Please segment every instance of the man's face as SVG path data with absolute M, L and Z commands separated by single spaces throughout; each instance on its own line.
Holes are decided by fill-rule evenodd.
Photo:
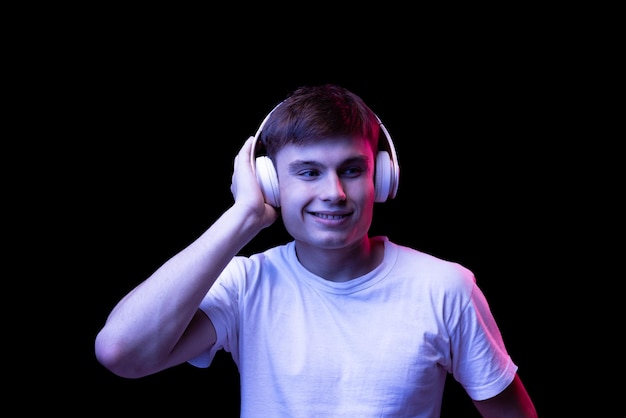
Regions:
M 279 181 L 281 212 L 285 227 L 296 241 L 301 241 L 307 245 L 328 249 L 341 248 L 362 240 L 367 234 L 372 221 L 375 193 L 373 180 L 375 155 L 368 141 L 360 138 L 340 137 L 326 139 L 311 145 L 300 146 L 288 145 L 278 152 L 274 160 Z

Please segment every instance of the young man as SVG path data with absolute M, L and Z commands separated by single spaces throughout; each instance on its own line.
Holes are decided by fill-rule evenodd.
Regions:
M 247 140 L 235 158 L 231 189 L 235 201 L 209 229 L 129 293 L 113 309 L 95 341 L 95 354 L 102 365 L 121 377 L 140 378 L 186 362 L 206 368 L 220 349 L 231 353 L 241 375 L 241 417 L 439 417 L 445 380 L 449 372 L 464 388 L 484 417 L 536 417 L 535 408 L 503 343 L 499 330 L 471 271 L 462 266 L 389 241 L 386 236 L 369 237 L 374 204 L 396 196 L 399 172 L 394 146 L 382 122 L 357 95 L 337 85 L 300 87 L 269 113 L 256 135 Z M 293 240 L 249 257 L 238 255 L 244 246 L 280 217 Z M 387 149 L 379 151 L 379 135 Z M 263 146 L 267 155 L 256 156 Z

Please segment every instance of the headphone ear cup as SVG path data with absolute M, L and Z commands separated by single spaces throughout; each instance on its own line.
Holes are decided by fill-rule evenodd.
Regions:
M 263 193 L 266 202 L 274 207 L 278 208 L 280 206 L 279 199 L 279 189 L 277 173 L 270 158 L 266 156 L 260 156 L 255 159 L 256 169 L 256 173 L 257 179 Z
M 374 183 L 375 189 L 375 202 L 385 202 L 389 196 L 392 186 L 392 163 L 388 151 L 379 151 L 376 156 L 375 175 Z

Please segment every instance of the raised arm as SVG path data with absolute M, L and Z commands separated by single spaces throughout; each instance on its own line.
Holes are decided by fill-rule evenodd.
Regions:
M 236 202 L 221 215 L 213 225 L 187 247 L 167 261 L 149 277 L 130 292 L 114 307 L 95 340 L 95 353 L 98 360 L 103 366 L 119 376 L 130 378 L 142 377 L 182 363 L 194 357 L 215 343 L 215 330 L 207 317 L 198 308 L 203 297 L 230 260 L 259 232 L 273 223 L 278 217 L 277 210 L 265 203 L 254 172 L 251 165 L 253 137 L 249 137 L 235 158 L 231 189 Z

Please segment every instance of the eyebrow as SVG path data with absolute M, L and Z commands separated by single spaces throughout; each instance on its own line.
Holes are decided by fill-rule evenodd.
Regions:
M 288 164 L 289 171 L 294 172 L 305 168 L 307 169 L 324 167 L 324 164 L 314 160 L 295 160 Z M 362 164 L 366 164 L 369 159 L 365 156 L 360 156 L 349 158 L 341 162 L 340 165 Z
M 305 169 L 318 168 L 322 166 L 323 165 L 315 161 L 301 160 L 295 160 L 288 164 L 288 171 L 292 173 L 294 173 L 300 170 Z

